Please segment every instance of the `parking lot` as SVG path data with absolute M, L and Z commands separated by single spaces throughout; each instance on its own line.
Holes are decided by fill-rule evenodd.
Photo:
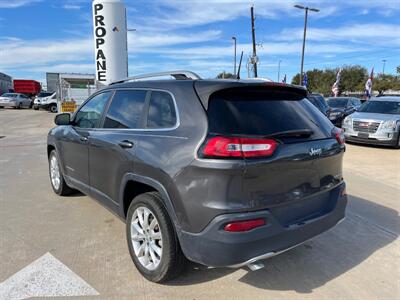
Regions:
M 68 197 L 60 197 L 54 194 L 49 183 L 46 149 L 46 134 L 53 125 L 54 114 L 43 111 L 3 109 L 0 113 L 0 296 L 25 294 L 27 286 L 18 282 L 18 277 L 11 282 L 9 278 L 48 252 L 88 285 L 87 289 L 94 299 L 238 299 L 397 299 L 400 294 L 400 247 L 398 236 L 400 232 L 399 212 L 400 204 L 400 150 L 371 146 L 347 145 L 344 163 L 344 172 L 349 198 L 346 220 L 330 231 L 294 249 L 265 261 L 266 268 L 253 272 L 246 269 L 206 269 L 192 263 L 182 277 L 163 285 L 154 284 L 145 280 L 134 267 L 127 249 L 124 224 L 120 219 L 89 197 L 79 194 Z M 35 270 L 42 273 L 47 270 Z

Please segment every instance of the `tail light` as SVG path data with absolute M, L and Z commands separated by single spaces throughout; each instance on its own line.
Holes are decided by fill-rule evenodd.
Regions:
M 258 219 L 241 221 L 237 221 L 229 223 L 225 225 L 224 230 L 230 232 L 241 232 L 248 231 L 266 224 L 265 220 L 262 217 Z
M 334 128 L 332 131 L 332 134 L 336 139 L 340 145 L 343 145 L 345 142 L 345 138 L 343 129 L 335 127 Z
M 227 157 L 245 158 L 252 157 L 262 157 L 271 156 L 274 152 L 277 146 L 277 141 L 270 139 L 242 138 L 232 137 L 228 137 L 216 136 L 218 137 L 213 137 L 207 140 L 203 148 L 202 153 L 204 157 L 226 158 Z

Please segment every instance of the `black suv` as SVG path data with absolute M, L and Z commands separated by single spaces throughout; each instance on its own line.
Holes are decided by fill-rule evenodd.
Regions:
M 59 113 L 54 120 L 58 126 L 49 131 L 47 149 L 52 187 L 57 194 L 66 195 L 76 189 L 98 200 L 125 221 L 129 250 L 134 263 L 143 276 L 154 282 L 166 281 L 179 274 L 187 259 L 211 267 L 260 267 L 260 260 L 273 256 L 302 243 L 331 228 L 344 218 L 347 199 L 342 174 L 342 160 L 345 147 L 342 132 L 333 126 L 326 117 L 306 99 L 308 93 L 301 87 L 274 82 L 237 80 L 202 80 L 189 71 L 169 72 L 176 80 L 126 80 L 112 84 L 91 96 L 73 115 Z

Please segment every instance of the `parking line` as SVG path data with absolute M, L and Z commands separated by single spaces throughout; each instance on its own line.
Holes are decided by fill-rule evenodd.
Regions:
M 15 300 L 24 299 L 32 297 L 85 296 L 89 296 L 100 295 L 97 291 L 71 270 L 65 265 L 49 253 L 47 253 L 1 283 L 0 284 L 0 300 Z

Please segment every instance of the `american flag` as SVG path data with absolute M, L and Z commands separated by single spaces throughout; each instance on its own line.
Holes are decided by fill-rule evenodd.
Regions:
M 336 77 L 336 81 L 334 83 L 332 87 L 332 91 L 335 97 L 337 97 L 339 94 L 340 89 L 339 89 L 341 74 L 342 68 L 340 68 L 337 73 Z
M 283 78 L 282 83 L 286 83 L 286 79 L 287 81 L 286 77 L 286 73 Z
M 308 84 L 308 80 L 307 73 L 304 73 L 303 78 L 303 80 L 302 85 L 306 87 L 307 89 Z
M 371 98 L 372 91 L 372 87 L 374 72 L 374 66 L 371 71 L 370 75 L 365 85 L 365 92 L 366 96 L 368 99 Z

